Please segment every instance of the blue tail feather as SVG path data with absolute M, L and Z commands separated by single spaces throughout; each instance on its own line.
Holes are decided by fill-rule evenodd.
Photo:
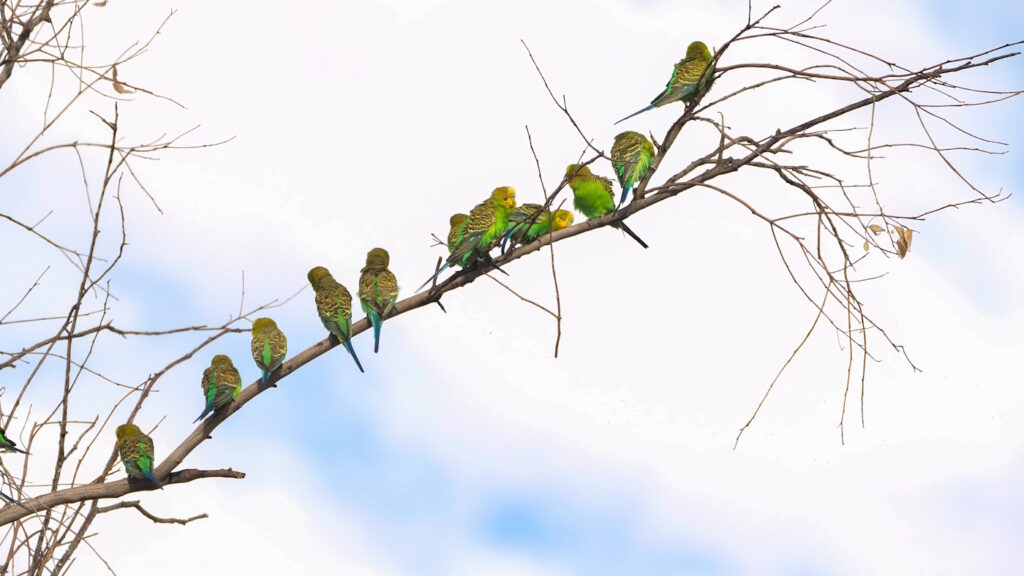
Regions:
M 625 117 L 614 123 L 616 125 L 628 119 L 650 110 L 654 108 L 654 104 L 651 104 L 646 107 L 635 112 Z
M 213 411 L 214 407 L 212 401 L 207 403 L 203 411 L 199 416 L 193 423 L 196 423 L 202 420 Z
M 446 260 L 438 270 L 430 277 L 419 287 L 417 288 L 416 292 L 420 291 L 434 280 L 445 270 L 450 266 L 450 262 Z
M 142 470 L 143 475 L 155 486 L 162 489 L 162 486 L 153 473 L 152 470 Z
M 371 310 L 368 315 L 370 319 L 373 328 L 374 334 L 374 353 L 377 353 L 379 349 L 379 341 L 382 322 L 380 318 L 375 311 Z
M 360 371 L 360 372 L 364 373 L 365 372 L 355 352 L 350 340 L 343 340 L 342 343 L 351 355 Z
M 265 388 L 267 387 L 271 372 L 268 370 L 264 369 L 262 372 L 262 387 Z
M 625 202 L 628 196 L 628 195 L 632 188 L 632 186 L 623 186 L 621 195 L 619 203 L 616 209 L 620 208 Z

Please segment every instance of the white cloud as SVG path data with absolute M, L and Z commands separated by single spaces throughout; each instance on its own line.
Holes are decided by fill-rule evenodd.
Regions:
M 785 572 L 803 566 L 840 574 L 1008 572 L 1015 544 L 990 512 L 958 509 L 956 490 L 995 491 L 1013 499 L 1023 400 L 1011 361 L 1024 352 L 1016 335 L 1022 314 L 1011 305 L 1024 282 L 1017 263 L 1024 254 L 1011 206 L 971 208 L 924 222 L 910 258 L 901 262 L 874 258 L 864 266 L 890 275 L 861 289 L 870 311 L 926 371 L 916 375 L 872 333 L 882 364 L 868 362 L 866 429 L 859 428 L 859 381 L 853 381 L 844 447 L 837 440 L 847 352 L 827 329 L 817 334 L 781 380 L 736 453 L 730 445 L 769 381 L 813 319 L 814 311 L 789 283 L 764 225 L 710 191 L 693 191 L 630 223 L 653 247 L 645 252 L 610 229 L 556 247 L 564 317 L 561 358 L 552 360 L 553 321 L 484 278 L 445 299 L 448 315 L 433 307 L 387 322 L 379 356 L 359 342 L 369 374 L 358 381 L 339 351 L 248 409 L 275 422 L 242 414 L 185 465 L 232 465 L 252 473 L 243 483 L 205 482 L 155 497 L 154 511 L 217 511 L 189 529 L 152 527 L 153 540 L 191 553 L 166 559 L 165 569 L 241 570 L 201 543 L 228 533 L 251 573 L 332 573 L 343 562 L 355 573 L 580 574 L 588 556 L 633 562 L 657 546 L 698 551 L 723 565 L 706 572 Z M 292 293 L 313 263 L 327 264 L 351 289 L 368 247 L 388 246 L 405 295 L 428 275 L 438 251 L 428 249 L 430 232 L 443 233 L 448 213 L 471 205 L 496 184 L 514 184 L 523 200 L 540 196 L 522 125 L 529 123 L 549 186 L 578 154 L 582 142 L 549 100 L 518 40 L 523 37 L 588 134 L 605 143 L 615 132 L 610 123 L 648 101 L 684 44 L 697 34 L 720 46 L 746 14 L 743 1 L 704 9 L 666 3 L 637 7 L 618 3 L 416 4 L 373 2 L 352 6 L 307 4 L 283 12 L 243 11 L 218 3 L 185 4 L 147 58 L 121 74 L 186 102 L 187 113 L 139 102 L 122 106 L 122 119 L 142 135 L 170 123 L 204 122 L 204 137 L 239 136 L 220 149 L 173 155 L 143 171 L 167 214 L 159 218 L 138 193 L 128 196 L 132 243 L 119 280 L 131 295 L 119 308 L 123 321 L 154 321 L 150 296 L 216 319 L 237 305 L 239 269 L 245 269 L 250 302 Z M 538 554 L 481 539 L 476 523 L 506 493 L 533 493 L 566 515 L 570 533 L 615 533 L 612 517 L 640 541 Z M 829 33 L 915 65 L 949 55 L 916 4 L 875 3 L 857 2 L 828 7 Z M 337 412 L 333 426 L 347 431 L 360 415 L 375 445 L 368 472 L 349 471 L 360 491 L 323 495 L 320 483 L 294 485 L 313 452 L 299 437 L 305 408 L 311 397 L 310 419 Z M 965 193 L 938 159 L 911 155 L 912 162 L 877 161 L 873 170 L 894 210 Z M 811 102 L 794 85 L 729 108 L 727 122 L 767 132 L 852 95 L 825 89 Z M 167 444 L 188 428 L 178 411 L 191 410 L 203 357 L 169 378 L 161 409 L 175 415 L 161 431 Z M 157 22 L 166 6 L 113 5 L 90 21 L 92 38 L 112 37 L 122 22 Z M 546 252 L 509 266 L 512 284 L 545 303 L 553 303 Z M 157 548 L 115 546 L 144 520 L 120 518 L 103 525 L 104 554 L 127 569 Z M 279 313 L 291 326 L 293 352 L 321 333 L 310 322 L 305 294 Z M 784 188 L 741 176 L 728 183 L 760 205 L 795 202 Z M 965 161 L 988 189 L 1010 186 L 1006 157 Z M 919 133 L 902 106 L 886 106 L 878 139 Z M 276 473 L 265 462 L 283 458 L 282 450 L 239 451 L 237 446 L 270 438 L 300 452 Z M 125 376 L 150 369 L 157 352 L 140 343 Z M 698 151 L 714 133 L 689 127 L 680 150 Z M 634 127 L 662 129 L 674 112 L 659 110 L 638 119 Z M 432 484 L 424 489 L 407 466 L 423 463 Z M 321 442 L 343 443 L 331 428 L 316 431 Z M 244 337 L 224 344 L 244 359 Z M 866 179 L 862 166 L 837 168 Z M 786 5 L 787 19 L 810 10 Z M 754 44 L 736 53 L 763 57 Z

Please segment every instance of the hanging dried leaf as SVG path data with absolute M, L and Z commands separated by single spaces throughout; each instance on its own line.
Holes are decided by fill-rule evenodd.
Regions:
M 898 236 L 896 245 L 897 249 L 897 253 L 900 259 L 904 258 L 910 249 L 912 238 L 912 230 L 898 226 L 897 225 L 896 230 Z
M 870 231 L 876 235 L 877 235 L 885 230 L 882 226 L 875 224 L 871 224 L 869 227 Z
M 117 69 L 115 65 L 112 69 L 113 83 L 113 87 L 116 92 L 120 94 L 129 94 L 135 91 L 127 87 L 118 81 L 117 74 Z
M 107 5 L 107 0 L 97 0 L 93 2 L 93 5 L 97 7 L 103 7 Z
M 864 246 L 864 250 L 867 251 L 869 250 L 869 241 L 867 240 L 865 240 Z

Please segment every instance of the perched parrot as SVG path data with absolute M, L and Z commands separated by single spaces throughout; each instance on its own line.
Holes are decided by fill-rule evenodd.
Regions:
M 573 213 L 567 210 L 556 210 L 553 214 L 553 225 L 551 221 L 552 213 L 545 209 L 541 205 L 527 203 L 516 208 L 509 216 L 508 230 L 502 238 L 502 251 L 504 251 L 506 243 L 511 240 L 513 245 L 528 243 L 546 234 L 550 231 L 556 231 L 569 226 L 573 223 Z
M 475 206 L 471 211 L 461 239 L 443 265 L 417 289 L 417 292 L 439 276 L 444 270 L 453 265 L 466 267 L 478 258 L 489 258 L 488 254 L 499 242 L 507 230 L 509 215 L 516 205 L 514 188 L 506 186 L 494 189 L 488 199 Z
M 382 248 L 373 248 L 368 252 L 365 265 L 361 270 L 358 294 L 362 308 L 369 318 L 374 331 L 374 353 L 378 352 L 381 326 L 384 320 L 392 311 L 398 299 L 399 287 L 395 275 L 388 269 L 389 261 L 389 253 Z
M 313 267 L 306 275 L 314 290 L 317 312 L 325 328 L 343 344 L 354 360 L 360 372 L 364 371 L 351 343 L 351 334 L 352 298 L 350 292 L 342 285 L 336 281 L 327 269 L 321 266 Z
M 712 54 L 703 42 L 695 41 L 688 46 L 685 58 L 681 60 L 674 66 L 672 75 L 663 91 L 646 107 L 620 120 L 614 124 L 620 123 L 639 114 L 675 101 L 680 101 L 687 103 L 693 99 L 694 95 L 706 92 L 710 87 L 713 81 L 714 70 L 709 71 L 705 76 L 704 72 L 712 59 Z
M 461 241 L 464 235 L 469 219 L 469 215 L 461 213 L 456 213 L 450 217 L 450 230 L 447 239 L 447 248 L 451 254 Z
M 228 405 L 240 394 L 242 387 L 242 381 L 239 373 L 228 356 L 224 355 L 216 355 L 212 358 L 210 367 L 206 368 L 203 373 L 201 385 L 206 401 L 204 410 L 194 422 L 198 422 L 215 410 Z
M 611 162 L 622 191 L 618 206 L 621 207 L 625 202 L 630 191 L 634 189 L 648 174 L 653 166 L 655 151 L 653 144 L 643 135 L 637 132 L 627 131 L 616 136 L 611 150 Z
M 0 452 L 15 452 L 23 454 L 27 454 L 28 453 L 16 447 L 15 443 L 7 437 L 6 432 L 1 426 L 0 429 Z
M 255 320 L 252 327 L 252 335 L 251 348 L 254 361 L 262 371 L 262 386 L 266 387 L 271 373 L 281 366 L 287 354 L 287 338 L 272 319 L 262 317 Z
M 124 424 L 117 427 L 116 432 L 118 450 L 128 476 L 135 479 L 147 479 L 157 487 L 161 487 L 153 472 L 154 464 L 154 445 L 152 439 L 146 435 L 135 424 Z
M 612 180 L 593 174 L 587 165 L 570 164 L 566 170 L 566 177 L 573 192 L 574 198 L 574 208 L 590 219 L 598 218 L 615 210 L 615 204 Z M 649 248 L 647 244 L 641 239 L 623 222 L 615 222 L 610 225 L 623 231 L 645 248 Z

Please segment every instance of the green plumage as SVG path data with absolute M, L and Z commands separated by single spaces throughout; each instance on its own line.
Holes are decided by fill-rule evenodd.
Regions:
M 242 387 L 242 381 L 239 373 L 228 356 L 224 355 L 215 355 L 211 361 L 211 365 L 205 369 L 202 376 L 201 387 L 204 395 L 205 405 L 204 410 L 196 421 L 203 419 L 210 413 L 230 404 L 240 394 Z
M 160 486 L 154 475 L 155 454 L 153 440 L 133 424 L 123 424 L 116 429 L 117 447 L 127 475 L 131 478 L 140 479 L 147 479 L 155 485 Z
M 362 373 L 363 369 L 350 341 L 352 329 L 352 296 L 345 286 L 336 281 L 327 269 L 321 266 L 317 266 L 310 270 L 307 277 L 313 288 L 318 315 L 326 329 L 337 338 L 347 349 Z
M 358 293 L 362 309 L 367 315 L 374 330 L 375 341 L 374 352 L 378 352 L 381 326 L 384 320 L 392 311 L 398 299 L 399 287 L 395 275 L 388 269 L 389 261 L 389 254 L 383 248 L 373 248 L 368 253 L 365 266 L 361 270 Z
M 262 379 L 263 385 L 267 385 L 270 374 L 280 367 L 287 355 L 287 340 L 284 334 L 271 318 L 258 318 L 253 322 L 252 333 L 251 350 L 254 361 L 263 373 Z
M 566 227 L 572 224 L 573 217 L 571 212 L 564 210 L 556 210 L 553 214 L 538 204 L 527 203 L 518 207 L 509 215 L 508 236 L 515 243 L 528 243 L 543 235 Z
M 615 210 L 615 204 L 612 180 L 593 174 L 588 166 L 572 164 L 566 168 L 566 176 L 569 180 L 569 184 L 574 196 L 574 208 L 589 219 L 599 218 Z M 623 231 L 639 243 L 645 248 L 649 247 L 623 222 L 615 222 L 610 225 Z
M 468 224 L 469 216 L 466 214 L 458 213 L 450 216 L 450 230 L 447 239 L 447 245 L 449 253 L 453 252 L 456 246 L 461 242 Z
M 15 452 L 19 453 L 26 454 L 26 452 L 16 447 L 17 445 L 11 440 L 7 437 L 6 432 L 1 426 L 0 428 L 0 452 Z
M 468 223 L 461 241 L 452 252 L 451 264 L 466 266 L 475 258 L 485 255 L 496 245 L 507 229 L 509 214 L 516 208 L 515 197 L 515 190 L 511 187 L 499 187 L 494 190 L 488 199 L 478 204 L 470 211 Z
M 619 203 L 620 206 L 625 202 L 629 194 L 647 175 L 653 167 L 655 152 L 653 144 L 642 134 L 632 131 L 627 131 L 616 135 L 611 151 L 611 162 L 622 191 Z
M 714 69 L 703 74 L 713 58 L 711 52 L 703 42 L 697 41 L 690 44 L 687 49 L 686 56 L 675 65 L 671 76 L 664 90 L 651 101 L 650 105 L 620 120 L 616 124 L 648 110 L 678 101 L 688 103 L 698 94 L 703 94 L 710 88 L 713 81 Z
M 516 208 L 515 188 L 505 186 L 494 189 L 488 199 L 476 205 L 470 212 L 467 220 L 459 224 L 461 230 L 455 230 L 455 220 L 462 215 L 456 214 L 450 219 L 449 246 L 450 255 L 441 267 L 416 290 L 421 290 L 451 265 L 466 267 L 481 259 L 489 259 L 488 253 L 499 243 L 507 230 L 509 213 Z

